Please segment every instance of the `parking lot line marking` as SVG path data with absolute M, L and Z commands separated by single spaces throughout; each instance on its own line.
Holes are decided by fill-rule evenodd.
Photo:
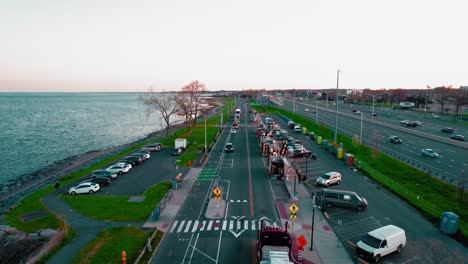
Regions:
M 206 221 L 202 221 L 202 225 L 200 229 L 200 231 L 204 231 L 206 225 Z
M 197 220 L 195 220 L 191 233 L 192 231 L 192 233 L 195 232 L 199 225 L 199 221 Z
M 178 223 L 178 220 L 174 221 L 174 222 L 169 232 L 172 233 L 175 229 Z
M 227 220 L 223 220 L 222 230 L 226 230 L 227 223 L 228 221 Z
M 234 222 L 235 221 L 231 220 L 230 219 L 229 230 L 232 230 L 234 226 Z
M 212 226 L 213 222 L 211 219 L 208 224 L 207 231 L 210 231 Z
M 187 223 L 186 227 L 184 231 L 184 233 L 187 233 L 189 231 L 191 223 L 192 223 L 192 220 L 189 220 Z
M 182 220 L 180 223 L 179 227 L 177 231 L 177 233 L 181 232 L 181 230 L 182 230 L 185 223 L 185 220 Z

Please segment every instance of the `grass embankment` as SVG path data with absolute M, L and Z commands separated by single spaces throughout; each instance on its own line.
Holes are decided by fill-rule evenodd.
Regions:
M 139 250 L 143 248 L 150 234 L 141 230 L 136 227 L 114 227 L 106 230 L 101 233 L 91 242 L 73 259 L 72 263 L 80 264 L 85 263 L 89 264 L 94 263 L 121 263 L 122 255 L 122 251 L 126 251 L 126 257 L 127 263 L 133 263 L 138 256 Z
M 142 194 L 147 198 L 142 202 L 128 202 L 129 196 L 112 196 L 90 195 L 83 195 L 75 196 L 63 195 L 62 199 L 75 209 L 82 214 L 98 220 L 121 222 L 143 222 L 147 220 L 155 206 L 159 203 L 164 196 L 171 187 L 171 182 L 163 182 L 152 186 Z
M 338 133 L 337 141 L 344 144 L 345 153 L 352 153 L 356 158 L 359 163 L 360 168 L 367 174 L 379 183 L 406 200 L 422 212 L 434 225 L 438 226 L 442 212 L 453 212 L 460 216 L 459 227 L 460 232 L 456 238 L 466 244 L 468 235 L 468 224 L 467 220 L 468 212 L 468 195 L 464 195 L 463 201 L 459 202 L 459 189 L 452 185 L 433 177 L 426 173 L 408 165 L 377 150 L 365 145 L 354 144 L 352 138 Z M 334 131 L 311 120 L 304 117 L 279 108 L 266 106 L 253 106 L 257 111 L 262 112 L 276 113 L 284 115 L 312 131 L 317 135 L 321 136 L 325 139 L 332 139 Z

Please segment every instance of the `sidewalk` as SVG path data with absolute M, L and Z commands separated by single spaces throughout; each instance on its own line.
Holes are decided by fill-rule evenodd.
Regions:
M 319 208 L 315 208 L 315 213 L 311 196 L 303 185 L 296 182 L 297 203 L 295 204 L 300 208 L 297 214 L 297 218 L 293 222 L 289 217 L 290 213 L 288 207 L 293 203 L 281 202 L 276 203 L 283 225 L 287 221 L 289 221 L 288 231 L 291 230 L 292 237 L 296 238 L 302 235 L 305 237 L 308 243 L 304 248 L 303 257 L 303 263 L 343 264 L 348 263 L 354 263 L 354 262 L 344 247 L 328 224 L 328 222 Z M 294 170 L 290 170 L 291 175 L 286 175 L 285 184 L 291 197 L 293 196 L 294 190 Z M 315 216 L 314 225 L 313 250 L 310 250 L 312 225 L 312 218 L 313 212 Z M 293 255 L 297 256 L 297 252 L 293 251 Z
M 173 195 L 171 199 L 167 201 L 165 209 L 161 212 L 159 220 L 154 221 L 150 218 L 142 227 L 149 228 L 157 228 L 166 234 L 170 226 L 176 217 L 197 178 L 201 172 L 202 168 L 191 168 L 187 175 L 183 179 L 182 183 L 178 187 L 178 189 L 173 191 Z

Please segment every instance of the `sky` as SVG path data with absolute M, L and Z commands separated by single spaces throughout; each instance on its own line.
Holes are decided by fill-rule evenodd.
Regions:
M 151 86 L 156 90 L 176 90 L 193 80 L 201 80 L 209 90 L 274 89 L 320 89 L 336 87 L 338 69 L 340 70 L 339 87 L 361 89 L 400 88 L 423 89 L 427 86 L 468 85 L 468 21 L 466 16 L 467 0 L 318 0 L 294 0 L 290 1 L 264 0 L 238 0 L 234 1 L 212 0 L 132 0 L 0 0 L 0 92 L 30 91 L 145 91 Z

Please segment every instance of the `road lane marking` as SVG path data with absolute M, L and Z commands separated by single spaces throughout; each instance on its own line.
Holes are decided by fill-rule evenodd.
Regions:
M 192 222 L 190 219 L 187 223 L 186 227 L 184 231 L 184 233 L 187 233 L 190 228 L 190 226 Z
M 179 227 L 177 231 L 177 233 L 181 232 L 181 230 L 182 230 L 185 223 L 185 220 L 182 220 L 180 223 Z
M 248 176 L 249 182 L 249 189 L 250 207 L 250 216 L 253 217 L 254 215 L 253 193 L 252 179 L 251 168 L 249 145 L 248 138 L 249 138 L 248 135 L 246 138 L 247 154 Z M 248 133 L 247 128 L 245 128 L 246 135 Z
M 192 233 L 196 231 L 199 225 L 199 221 L 197 220 L 195 220 L 193 227 L 191 233 L 192 231 Z
M 178 220 L 174 221 L 172 226 L 169 232 L 172 233 L 175 229 L 178 223 Z

